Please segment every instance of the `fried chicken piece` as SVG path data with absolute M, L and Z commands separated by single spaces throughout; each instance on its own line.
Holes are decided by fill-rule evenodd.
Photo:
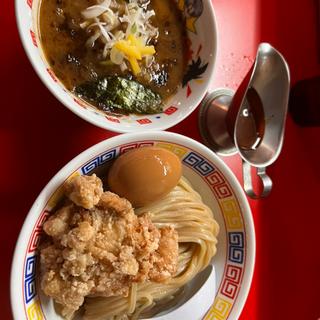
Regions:
M 119 260 L 113 263 L 113 267 L 120 272 L 124 274 L 133 276 L 137 274 L 139 270 L 139 265 L 135 257 L 133 252 L 134 248 L 129 246 L 122 246 L 119 256 Z
M 162 282 L 176 273 L 178 265 L 178 256 L 179 252 L 178 243 L 178 234 L 176 230 L 172 227 L 165 227 L 161 229 L 161 236 L 159 245 L 158 250 L 154 252 L 151 260 L 153 265 L 149 273 L 149 279 L 156 282 Z
M 160 229 L 156 228 L 148 214 L 136 216 L 130 202 L 110 192 L 100 193 L 101 180 L 94 175 L 90 177 L 77 177 L 69 183 L 69 198 L 76 203 L 70 203 L 60 209 L 44 223 L 44 230 L 52 239 L 42 247 L 40 255 L 43 270 L 41 284 L 43 291 L 57 302 L 63 306 L 62 313 L 64 317 L 70 317 L 82 304 L 86 296 L 128 296 L 132 283 L 149 280 L 161 282 L 174 275 L 176 271 L 178 258 L 178 239 L 177 232 L 171 227 Z M 85 203 L 90 209 L 79 207 L 80 203 Z M 82 192 L 87 189 L 88 195 Z
M 85 282 L 76 280 L 78 278 L 72 278 L 68 281 L 63 280 L 63 278 L 56 272 L 52 270 L 45 273 L 42 278 L 41 286 L 45 294 L 51 297 L 53 296 L 55 301 L 63 306 L 62 311 L 62 315 L 66 318 L 71 318 L 76 310 L 82 305 L 84 301 L 84 297 L 88 295 L 95 284 L 93 280 L 89 280 Z
M 49 235 L 53 237 L 59 237 L 68 232 L 69 228 L 69 222 L 73 205 L 68 205 L 63 207 L 54 214 L 56 215 L 49 217 L 49 218 L 45 223 L 43 227 L 44 231 Z
M 77 205 L 87 209 L 93 208 L 99 201 L 103 191 L 102 181 L 94 174 L 90 176 L 78 176 L 67 182 L 65 186 L 65 190 L 67 197 Z
M 121 215 L 126 215 L 129 211 L 129 213 L 133 213 L 133 209 L 131 203 L 127 200 L 124 198 L 120 198 L 118 195 L 111 192 L 105 192 L 103 193 L 102 193 L 99 201 L 97 205 L 97 207 L 103 208 L 105 209 L 112 210 L 118 214 Z

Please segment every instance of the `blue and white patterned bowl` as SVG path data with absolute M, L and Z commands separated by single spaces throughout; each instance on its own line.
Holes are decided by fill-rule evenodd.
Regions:
M 250 286 L 254 267 L 255 255 L 255 239 L 253 222 L 250 209 L 242 188 L 229 168 L 211 151 L 201 144 L 187 137 L 173 133 L 165 132 L 127 133 L 104 141 L 90 148 L 82 153 L 71 161 L 55 175 L 39 195 L 26 218 L 17 243 L 12 264 L 11 283 L 11 302 L 15 320 L 32 319 L 60 319 L 55 313 L 51 299 L 44 297 L 39 287 L 37 262 L 38 258 L 37 248 L 42 232 L 43 223 L 54 208 L 61 195 L 62 186 L 67 179 L 76 174 L 88 174 L 105 170 L 116 157 L 127 151 L 138 147 L 149 146 L 156 146 L 170 150 L 176 154 L 181 160 L 183 165 L 183 174 L 191 183 L 195 190 L 199 192 L 204 202 L 211 207 L 220 226 L 217 253 L 212 262 L 216 271 L 216 295 L 211 307 L 203 319 L 237 319 L 244 305 Z M 183 313 L 179 318 L 184 319 Z
M 212 79 L 217 49 L 217 31 L 215 18 L 211 0 L 176 0 L 180 9 L 186 13 L 186 26 L 190 47 L 188 53 L 188 65 L 184 80 L 176 94 L 171 97 L 164 107 L 164 113 L 152 115 L 132 115 L 118 117 L 112 115 L 107 115 L 67 91 L 51 69 L 44 55 L 39 35 L 39 11 L 41 0 L 15 0 L 17 23 L 21 39 L 26 52 L 35 70 L 43 82 L 61 103 L 84 120 L 102 128 L 117 132 L 133 132 L 149 130 L 164 130 L 177 124 L 195 110 L 205 95 Z M 194 10 L 189 11 L 193 6 Z

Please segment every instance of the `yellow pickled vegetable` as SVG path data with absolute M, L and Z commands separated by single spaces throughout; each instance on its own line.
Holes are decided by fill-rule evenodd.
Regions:
M 129 60 L 132 71 L 134 74 L 135 75 L 139 74 L 141 71 L 141 69 L 138 63 L 137 59 L 130 57 L 129 56 Z
M 122 52 L 128 57 L 133 57 L 141 61 L 142 57 L 138 47 L 128 44 L 128 41 L 122 40 L 119 41 L 114 44 L 115 48 Z
M 140 52 L 142 56 L 148 55 L 152 55 L 155 54 L 156 50 L 155 52 L 154 46 L 147 46 L 140 48 Z
M 141 69 L 139 65 L 138 60 L 142 60 L 142 57 L 146 56 L 153 55 L 156 53 L 154 46 L 145 46 L 141 38 L 137 38 L 132 34 L 130 34 L 127 39 L 128 40 L 120 40 L 114 44 L 114 47 L 118 50 L 123 53 L 125 58 L 129 61 L 131 68 L 135 76 L 141 72 Z
M 133 34 L 130 34 L 128 37 L 128 41 L 133 45 L 138 47 L 142 47 L 144 46 L 142 40 L 140 38 L 136 38 Z

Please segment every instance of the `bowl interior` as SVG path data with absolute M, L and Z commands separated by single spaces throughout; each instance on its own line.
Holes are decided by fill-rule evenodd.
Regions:
M 216 38 L 216 24 L 212 5 L 210 0 L 203 0 L 203 10 L 196 16 L 188 16 L 186 20 L 187 33 L 190 45 L 188 52 L 188 64 L 185 77 L 186 81 L 170 99 L 165 104 L 163 113 L 151 115 L 137 115 L 133 114 L 129 115 L 117 116 L 111 113 L 107 114 L 98 110 L 83 100 L 80 99 L 67 90 L 55 75 L 45 57 L 41 44 L 41 38 L 39 30 L 39 11 L 41 0 L 28 0 L 24 1 L 16 0 L 16 13 L 19 30 L 23 44 L 30 60 L 34 68 L 42 80 L 52 93 L 67 107 L 77 115 L 93 124 L 103 128 L 118 132 L 125 132 L 157 129 L 164 130 L 176 124 L 181 121 L 186 117 L 198 106 L 205 94 L 213 74 L 217 43 Z M 182 11 L 186 11 L 185 2 L 178 0 L 178 5 Z M 206 32 L 210 29 L 210 33 Z
M 216 294 L 215 299 L 205 319 L 214 319 L 218 314 L 223 319 L 234 319 L 239 315 L 243 306 L 250 286 L 253 269 L 255 253 L 255 245 L 253 224 L 250 209 L 244 194 L 234 176 L 221 160 L 208 149 L 200 144 L 188 138 L 175 134 L 164 132 L 159 132 L 155 134 L 148 133 L 122 135 L 102 142 L 81 154 L 64 167 L 49 183 L 42 192 L 31 209 L 27 217 L 18 240 L 12 267 L 11 292 L 13 311 L 16 319 L 32 319 L 32 314 L 36 313 L 39 319 L 60 319 L 53 307 L 52 300 L 45 297 L 41 294 L 38 280 L 38 257 L 37 246 L 42 233 L 42 225 L 54 208 L 61 197 L 62 186 L 65 181 L 75 175 L 90 174 L 95 172 L 99 175 L 103 175 L 112 162 L 117 156 L 134 148 L 149 146 L 156 146 L 170 150 L 180 157 L 183 165 L 183 174 L 191 183 L 194 189 L 200 193 L 204 202 L 212 209 L 220 228 L 217 253 L 212 262 L 216 271 Z

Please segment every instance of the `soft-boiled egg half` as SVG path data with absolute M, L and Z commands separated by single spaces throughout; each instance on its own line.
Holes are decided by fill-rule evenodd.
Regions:
M 182 168 L 180 159 L 175 154 L 168 150 L 157 147 L 144 147 L 132 150 L 124 154 L 117 158 L 109 170 L 108 179 L 108 184 L 112 192 L 124 197 L 130 201 L 134 207 L 140 207 L 148 204 L 161 198 L 170 192 L 177 184 L 182 174 Z

